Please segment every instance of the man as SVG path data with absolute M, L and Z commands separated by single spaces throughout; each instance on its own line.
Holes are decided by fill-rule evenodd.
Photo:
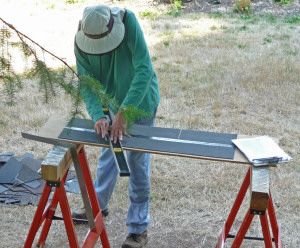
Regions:
M 159 100 L 158 80 L 154 71 L 143 33 L 135 16 L 131 11 L 118 7 L 94 6 L 85 8 L 82 19 L 75 37 L 75 51 L 78 75 L 93 77 L 99 81 L 107 93 L 120 104 L 121 108 L 128 106 L 134 106 L 144 111 L 155 115 Z M 129 191 L 130 205 L 128 211 L 126 223 L 129 233 L 122 247 L 143 247 L 147 241 L 147 229 L 150 219 L 149 215 L 150 181 L 150 154 L 127 152 L 127 158 L 131 173 L 129 180 Z M 118 177 L 118 170 L 116 166 L 110 149 L 103 148 L 97 169 L 97 177 L 95 181 L 95 188 L 101 209 L 104 216 L 108 214 L 108 205 Z M 102 111 L 101 103 L 83 84 L 80 89 L 88 112 L 95 124 L 94 129 L 103 139 L 107 132 L 109 125 Z M 119 109 L 111 109 L 115 114 L 111 128 L 111 139 L 114 143 L 118 138 L 122 141 L 122 135 L 126 135 L 126 122 Z M 144 125 L 153 126 L 154 119 L 143 119 L 135 122 Z M 75 211 L 73 217 L 83 217 L 77 215 Z

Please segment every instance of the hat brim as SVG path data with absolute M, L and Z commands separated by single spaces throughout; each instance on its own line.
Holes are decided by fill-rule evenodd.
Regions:
M 76 45 L 77 45 L 79 49 L 88 54 L 98 55 L 110 52 L 119 46 L 123 40 L 125 35 L 125 28 L 124 23 L 115 16 L 113 16 L 114 20 L 114 23 L 111 32 L 106 36 L 99 39 L 94 39 L 90 38 L 84 34 L 83 30 L 81 29 L 76 33 L 75 38 Z

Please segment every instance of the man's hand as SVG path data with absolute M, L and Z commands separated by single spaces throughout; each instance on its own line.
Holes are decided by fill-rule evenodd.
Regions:
M 106 118 L 104 117 L 99 119 L 98 119 L 95 124 L 94 126 L 94 130 L 95 130 L 97 134 L 103 138 L 105 138 L 105 136 L 107 132 L 109 125 L 109 124 Z
M 115 144 L 117 141 L 117 139 L 118 137 L 121 142 L 122 140 L 123 135 L 127 137 L 129 137 L 131 136 L 127 134 L 126 131 L 127 124 L 126 121 L 122 115 L 120 111 L 115 115 L 113 122 L 111 126 L 110 138 Z

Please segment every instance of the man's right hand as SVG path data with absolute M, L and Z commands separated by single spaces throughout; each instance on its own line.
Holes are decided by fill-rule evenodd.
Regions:
M 109 123 L 105 117 L 98 119 L 95 124 L 94 126 L 94 130 L 95 130 L 97 134 L 103 138 L 105 138 L 105 136 L 107 133 L 109 125 Z

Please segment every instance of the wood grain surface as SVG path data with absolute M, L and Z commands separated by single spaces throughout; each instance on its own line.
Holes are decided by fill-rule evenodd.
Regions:
M 60 182 L 70 166 L 72 162 L 72 158 L 70 150 L 70 148 L 63 147 L 59 146 L 53 146 L 43 161 L 41 165 L 41 178 L 47 181 L 56 182 Z M 79 152 L 83 145 L 77 145 L 77 152 L 78 150 Z

